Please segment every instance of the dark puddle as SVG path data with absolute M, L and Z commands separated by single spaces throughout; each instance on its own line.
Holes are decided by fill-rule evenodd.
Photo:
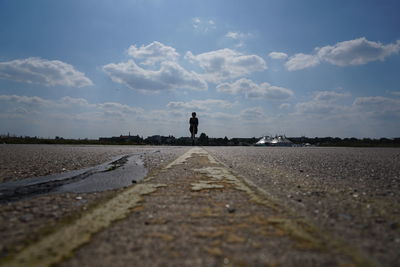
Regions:
M 117 157 L 111 161 L 94 167 L 78 170 L 66 172 L 54 175 L 29 178 L 17 181 L 4 183 L 0 184 L 0 203 L 16 201 L 27 198 L 39 195 L 53 193 L 63 192 L 84 193 L 97 192 L 115 189 L 131 185 L 141 180 L 146 176 L 147 172 L 140 155 L 128 155 Z

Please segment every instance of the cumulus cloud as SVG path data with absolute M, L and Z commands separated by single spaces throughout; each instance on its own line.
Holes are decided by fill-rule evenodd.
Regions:
M 242 93 L 248 98 L 261 98 L 271 100 L 280 100 L 280 101 L 288 99 L 294 94 L 292 90 L 283 87 L 273 86 L 268 83 L 264 83 L 258 84 L 255 83 L 251 80 L 243 78 L 231 83 L 224 83 L 220 84 L 216 87 L 217 91 L 230 94 L 237 94 Z
M 165 45 L 157 41 L 155 41 L 146 46 L 143 45 L 139 48 L 133 45 L 128 48 L 128 54 L 133 57 L 137 59 L 145 59 L 142 63 L 144 65 L 152 65 L 159 62 L 166 61 L 176 61 L 180 54 L 176 52 L 175 48 Z
M 330 45 L 315 49 L 313 54 L 297 54 L 289 58 L 285 65 L 289 71 L 299 70 L 315 66 L 322 62 L 327 62 L 334 65 L 341 66 L 347 66 L 362 65 L 370 62 L 379 60 L 382 61 L 390 55 L 399 53 L 400 49 L 400 40 L 386 45 L 379 42 L 369 41 L 364 37 L 356 39 L 340 42 L 334 45 Z
M 270 52 L 268 56 L 273 59 L 285 59 L 289 56 L 285 53 L 281 52 Z
M 177 101 L 167 103 L 167 108 L 174 109 L 195 110 L 208 111 L 212 109 L 210 108 L 220 107 L 225 108 L 229 108 L 233 106 L 231 102 L 223 100 L 215 99 L 208 99 L 204 100 L 194 100 L 186 102 Z
M 383 61 L 386 57 L 391 55 L 400 51 L 400 40 L 394 43 L 385 45 L 381 43 L 377 42 L 370 41 L 363 37 L 364 38 L 360 38 L 348 41 L 340 42 L 333 46 L 327 46 L 317 49 L 317 53 L 319 57 L 323 60 L 335 65 L 341 66 L 356 65 L 360 65 L 368 63 L 368 62 L 380 60 Z
M 24 59 L 20 59 L 4 62 L 0 62 L 0 78 L 12 80 L 20 82 L 39 84 L 47 86 L 54 86 L 58 85 L 74 87 L 81 87 L 93 85 L 92 81 L 86 77 L 84 73 L 78 71 L 71 65 L 58 60 L 50 60 L 33 57 Z
M 182 89 L 203 90 L 207 90 L 208 86 L 206 82 L 196 73 L 192 71 L 188 71 L 181 67 L 178 63 L 169 61 L 161 62 L 159 70 L 149 70 L 139 67 L 132 59 L 127 62 L 119 63 L 116 64 L 112 63 L 104 66 L 103 69 L 110 77 L 115 82 L 123 84 L 132 89 L 144 92 L 157 92 L 165 90 Z
M 266 61 L 257 55 L 246 55 L 231 49 L 226 48 L 224 49 L 218 50 L 195 55 L 188 51 L 184 57 L 194 63 L 197 63 L 206 72 L 203 76 L 206 80 L 215 83 L 249 74 L 256 71 L 261 71 L 267 69 Z
M 285 63 L 285 67 L 290 71 L 300 70 L 318 65 L 320 63 L 320 59 L 315 55 L 310 55 L 299 53 L 289 58 L 289 60 Z

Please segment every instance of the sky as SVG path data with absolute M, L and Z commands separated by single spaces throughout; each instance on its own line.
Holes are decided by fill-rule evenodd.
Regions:
M 285 134 L 287 136 L 381 138 L 400 137 L 400 2 L 396 0 L 302 0 L 224 0 L 179 1 L 175 0 L 40 0 L 30 1 L 0 0 L 0 134 L 48 137 L 61 136 L 65 138 L 94 138 L 127 134 L 144 136 L 159 135 L 189 136 L 189 118 L 194 110 L 199 117 L 199 133 L 203 132 L 212 137 L 259 137 L 265 135 Z

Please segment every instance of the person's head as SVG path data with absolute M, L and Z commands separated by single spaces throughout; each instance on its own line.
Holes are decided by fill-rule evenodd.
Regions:
M 196 117 L 196 112 L 192 112 L 192 116 L 193 118 Z

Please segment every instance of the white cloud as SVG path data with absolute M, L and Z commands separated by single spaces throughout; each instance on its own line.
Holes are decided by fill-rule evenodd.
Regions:
M 223 100 L 215 99 L 209 99 L 205 100 L 194 100 L 186 102 L 177 101 L 175 102 L 169 102 L 167 105 L 168 108 L 173 109 L 181 109 L 194 111 L 198 110 L 205 111 L 210 111 L 212 107 L 213 108 L 220 107 L 225 108 L 229 108 L 233 106 L 231 102 Z
M 75 106 L 76 107 L 86 107 L 90 105 L 86 99 L 80 98 L 75 98 L 67 96 L 61 98 L 60 102 L 66 106 L 69 107 Z
M 354 100 L 353 105 L 355 109 L 366 113 L 376 117 L 400 117 L 400 99 L 396 99 L 379 96 L 371 96 L 369 97 L 358 97 Z
M 7 95 L 0 95 L 0 101 L 4 104 L 8 104 L 13 103 L 17 104 L 28 105 L 34 107 L 46 107 L 50 106 L 52 102 L 36 96 L 29 97 L 29 96 L 8 95 Z
M 244 41 L 249 38 L 253 36 L 252 35 L 251 33 L 246 33 L 240 32 L 230 31 L 224 37 L 232 39 L 239 42 L 236 45 L 236 47 L 242 47 L 244 45 Z
M 389 93 L 395 96 L 400 96 L 400 91 L 392 91 Z
M 318 91 L 314 93 L 313 98 L 307 102 L 301 102 L 296 104 L 296 114 L 313 114 L 319 116 L 325 116 L 331 114 L 338 114 L 345 111 L 350 112 L 349 107 L 344 106 L 334 103 L 339 100 L 350 96 L 350 94 L 346 92 L 324 91 Z
M 122 104 L 115 102 L 109 102 L 94 104 L 89 103 L 86 99 L 80 98 L 74 98 L 69 96 L 65 96 L 57 100 L 52 100 L 46 99 L 36 96 L 29 96 L 7 95 L 0 95 L 0 103 L 3 102 L 4 106 L 11 106 L 22 107 L 30 111 L 36 110 L 40 110 L 44 113 L 48 112 L 50 114 L 54 111 L 58 110 L 60 112 L 64 113 L 68 109 L 68 113 L 82 112 L 84 109 L 98 112 L 117 111 L 128 114 L 133 114 L 142 113 L 143 109 Z
M 400 49 L 400 39 L 395 42 L 385 45 L 379 42 L 369 41 L 364 37 L 356 39 L 340 42 L 332 46 L 328 45 L 320 48 L 315 48 L 315 52 L 312 54 L 297 54 L 293 56 L 286 62 L 286 66 L 289 71 L 299 70 L 315 66 L 322 62 L 327 62 L 334 65 L 341 66 L 362 65 L 370 62 L 379 60 L 382 61 L 390 55 L 399 53 Z
M 50 60 L 32 57 L 24 59 L 18 59 L 6 62 L 0 62 L 0 78 L 12 80 L 20 82 L 39 84 L 47 86 L 54 86 L 58 85 L 74 87 L 81 87 L 93 85 L 92 81 L 86 77 L 84 73 L 78 71 L 71 65 L 58 60 Z
M 280 109 L 285 110 L 290 108 L 291 106 L 291 104 L 289 103 L 282 103 L 279 107 Z
M 220 84 L 216 87 L 216 91 L 231 94 L 236 94 L 243 93 L 246 97 L 251 98 L 261 98 L 271 100 L 286 100 L 294 94 L 292 90 L 285 88 L 271 85 L 267 83 L 256 84 L 251 80 L 243 78 L 231 83 L 224 83 Z
M 68 96 L 54 100 L 33 96 L 0 95 L 0 119 L 4 130 L 15 133 L 19 132 L 24 135 L 37 135 L 45 137 L 57 135 L 67 137 L 92 137 L 96 138 L 102 135 L 113 134 L 119 134 L 124 130 L 131 131 L 140 129 L 142 122 L 146 123 L 150 118 L 144 119 L 147 115 L 142 108 L 122 104 L 114 102 L 96 103 L 98 104 L 90 103 L 85 99 L 79 98 L 73 98 Z
M 299 53 L 289 58 L 289 59 L 285 64 L 286 68 L 290 71 L 300 70 L 318 65 L 320 62 L 318 56 L 314 55 L 310 55 Z
M 392 44 L 384 45 L 378 42 L 369 41 L 364 37 L 348 41 L 340 42 L 332 46 L 327 46 L 317 49 L 317 53 L 319 57 L 323 60 L 332 64 L 340 66 L 357 65 L 362 65 L 372 61 L 376 61 L 379 60 L 383 61 L 386 57 L 391 55 L 400 51 L 400 40 Z
M 350 94 L 348 93 L 343 92 L 327 91 L 317 91 L 314 96 L 314 100 L 318 101 L 322 101 L 333 102 L 346 97 L 350 96 Z
M 240 39 L 246 38 L 248 35 L 244 33 L 239 32 L 235 32 L 232 31 L 228 32 L 225 36 L 225 37 L 237 40 Z
M 325 116 L 331 114 L 336 114 L 344 111 L 345 107 L 338 105 L 335 104 L 318 101 L 312 100 L 313 101 L 305 102 L 301 102 L 296 104 L 296 113 L 300 115 L 308 114 L 310 115 Z
M 176 61 L 180 54 L 176 52 L 175 48 L 165 45 L 157 41 L 155 41 L 146 46 L 142 46 L 138 48 L 134 45 L 130 46 L 128 49 L 128 54 L 133 57 L 137 59 L 145 59 L 141 64 L 148 65 L 152 65 L 159 62 L 166 61 Z
M 196 100 L 187 102 L 170 102 L 166 108 L 157 110 L 143 110 L 142 108 L 115 102 L 92 103 L 82 98 L 65 97 L 53 100 L 34 96 L 0 95 L 0 123 L 4 132 L 14 133 L 20 135 L 57 136 L 80 138 L 84 137 L 95 138 L 106 136 L 117 135 L 129 132 L 145 136 L 157 134 L 165 135 L 172 134 L 177 137 L 188 135 L 188 119 L 194 107 L 199 109 L 200 131 L 214 137 L 226 136 L 231 137 L 243 137 L 258 136 L 267 132 L 274 133 L 283 132 L 290 136 L 305 134 L 309 136 L 357 136 L 366 137 L 399 136 L 400 99 L 379 96 L 369 97 L 357 97 L 352 104 L 338 105 L 329 100 L 318 100 L 315 95 L 307 102 L 299 103 L 293 107 L 294 113 L 276 112 L 269 114 L 261 107 L 242 107 L 228 101 L 217 99 Z M 225 105 L 230 110 L 218 110 Z M 288 103 L 283 103 L 282 107 L 286 108 Z
M 270 52 L 268 56 L 273 59 L 285 59 L 289 56 L 285 53 L 281 52 Z
M 241 111 L 240 116 L 243 119 L 247 121 L 250 121 L 257 120 L 257 121 L 266 119 L 266 116 L 264 110 L 260 107 L 254 107 L 252 108 L 248 108 Z
M 196 17 L 192 19 L 192 25 L 195 30 L 205 33 L 210 32 L 208 31 L 212 30 L 216 29 L 216 23 L 211 19 L 205 19 L 197 17 Z
M 178 63 L 165 61 L 160 64 L 160 70 L 147 70 L 140 67 L 132 60 L 129 61 L 115 64 L 113 63 L 103 66 L 103 69 L 111 78 L 115 82 L 123 84 L 132 89 L 144 92 L 157 92 L 165 90 L 182 89 L 203 90 L 207 90 L 208 86 L 206 82 L 196 73 L 192 71 L 188 71 L 181 67 Z
M 203 76 L 206 80 L 215 83 L 249 74 L 256 71 L 261 71 L 267 69 L 266 61 L 257 55 L 246 55 L 231 49 L 226 48 L 219 50 L 213 51 L 196 55 L 193 55 L 189 50 L 184 57 L 194 63 L 197 63 L 200 67 L 204 69 L 205 73 Z

